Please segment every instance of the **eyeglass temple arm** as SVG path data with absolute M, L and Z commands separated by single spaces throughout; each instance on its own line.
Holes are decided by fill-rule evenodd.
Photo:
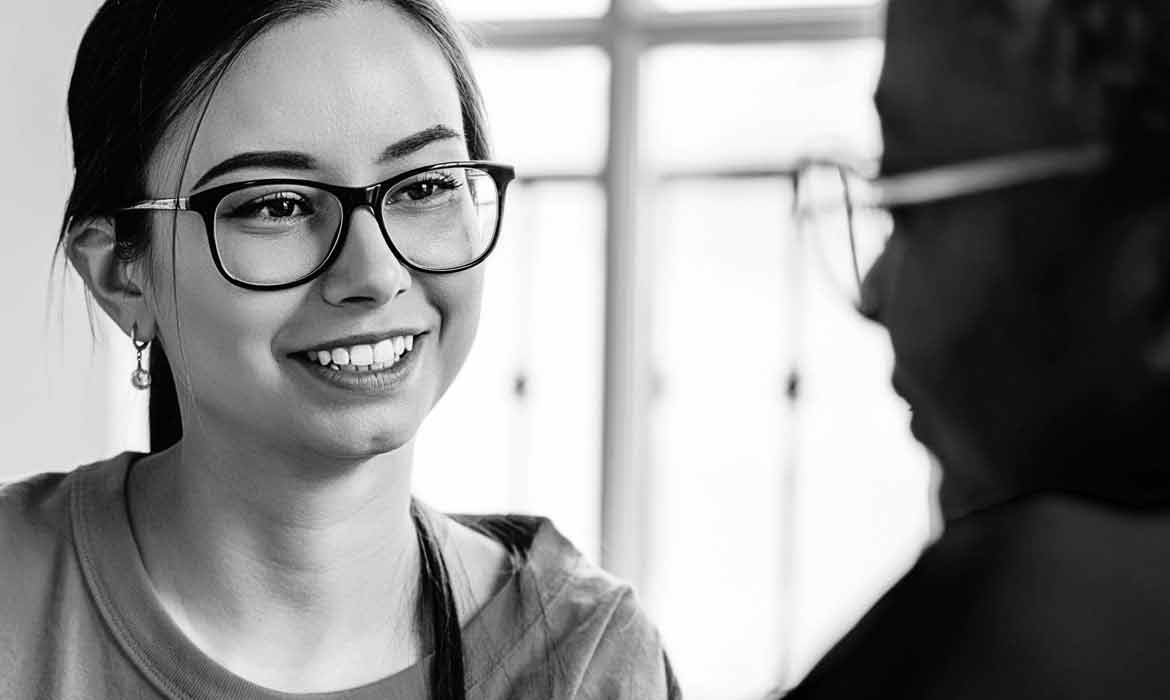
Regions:
M 120 211 L 162 211 L 185 210 L 189 210 L 189 199 L 185 197 L 181 198 L 176 198 L 154 199 L 141 201 L 133 205 L 121 209 Z
M 1090 144 L 1079 148 L 1044 150 L 1008 156 L 993 157 L 953 166 L 944 166 L 918 172 L 881 178 L 874 181 L 871 205 L 883 207 L 923 203 L 979 193 L 1027 183 L 1055 176 L 1088 173 L 1103 167 L 1109 155 L 1108 148 L 1101 144 Z

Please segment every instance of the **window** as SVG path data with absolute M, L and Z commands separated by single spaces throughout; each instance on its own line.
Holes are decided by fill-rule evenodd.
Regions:
M 600 560 L 600 451 L 604 293 L 604 197 L 599 176 L 604 163 L 608 69 L 604 53 L 593 47 L 570 47 L 535 51 L 483 50 L 474 59 L 490 113 L 495 157 L 518 165 L 518 180 L 509 191 L 500 243 L 487 264 L 482 316 L 476 342 L 465 368 L 424 425 L 417 441 L 415 481 L 422 497 L 452 511 L 520 511 L 555 514 L 557 527 L 595 561 Z
M 480 334 L 467 365 L 418 436 L 416 482 L 421 497 L 451 511 L 522 511 L 547 514 L 588 556 L 634 582 L 663 635 L 689 699 L 757 698 L 774 683 L 794 683 L 914 556 L 929 533 L 928 461 L 907 433 L 904 409 L 887 388 L 890 358 L 884 334 L 856 316 L 818 268 L 820 261 L 792 228 L 790 166 L 807 151 L 864 161 L 874 159 L 881 148 L 870 96 L 880 60 L 880 3 L 870 0 L 628 0 L 446 0 L 482 39 L 475 60 L 491 116 L 497 155 L 518 167 L 500 247 L 488 264 Z M 146 442 L 139 421 L 145 402 L 126 382 L 133 360 L 121 335 L 108 329 L 92 344 L 84 304 L 72 287 L 61 324 L 71 335 L 53 336 L 0 418 L 16 451 L 4 479 L 51 465 L 73 464 Z M 61 130 L 28 127 L 16 152 L 21 177 L 39 174 L 34 198 L 11 209 L 19 230 L 53 231 L 67 178 L 52 165 L 67 162 Z M 38 74 L 36 85 L 66 85 L 74 49 L 94 4 L 69 0 L 68 22 L 26 3 L 19 40 L 31 36 L 51 79 Z M 25 100 L 20 125 L 62 119 L 61 103 L 43 95 L 45 108 Z M 43 305 L 35 298 L 12 315 L 12 327 L 40 328 Z M 74 442 L 45 439 L 44 425 L 95 426 Z M 44 288 L 43 281 L 13 270 L 13 295 Z M 45 239 L 29 238 L 22 260 L 46 253 Z M 17 55 L 34 45 L 14 40 Z M 41 94 L 20 82 L 20 94 Z
M 558 0 L 552 3 L 545 0 L 506 0 L 495 2 L 484 2 L 480 0 L 447 0 L 444 4 L 461 20 L 484 20 L 552 18 L 596 17 L 604 13 L 607 8 L 608 0 Z
M 891 360 L 885 334 L 855 315 L 791 224 L 791 165 L 810 152 L 872 163 L 881 151 L 871 96 L 880 65 L 880 4 L 840 0 L 682 0 L 548 3 L 451 1 L 482 41 L 475 60 L 486 95 L 498 157 L 515 163 L 521 179 L 508 213 L 501 251 L 490 265 L 480 336 L 468 366 L 419 437 L 417 479 L 424 497 L 450 510 L 516 510 L 548 514 L 587 555 L 636 584 L 643 602 L 661 628 L 688 698 L 757 698 L 774 685 L 794 683 L 914 557 L 929 534 L 929 462 L 907 433 L 905 409 L 887 388 Z
M 554 515 L 556 526 L 595 562 L 600 559 L 600 427 L 603 293 L 603 196 L 596 182 L 520 182 L 509 193 L 506 229 L 488 267 L 479 332 L 466 366 L 422 427 L 416 442 L 415 485 L 422 498 L 445 510 L 457 512 L 526 512 Z
M 758 698 L 773 685 L 794 683 L 914 557 L 930 530 L 927 459 L 906 432 L 905 410 L 887 388 L 890 354 L 883 334 L 853 313 L 792 227 L 790 167 L 808 152 L 872 162 L 881 149 L 870 97 L 880 62 L 880 6 L 832 0 L 662 0 L 658 8 L 621 0 L 611 9 L 598 0 L 450 1 L 483 40 L 474 58 L 485 93 L 498 157 L 518 167 L 499 248 L 488 265 L 480 333 L 467 365 L 418 435 L 415 480 L 421 497 L 450 511 L 523 511 L 548 515 L 589 556 L 634 583 L 661 630 L 689 699 Z M 126 353 L 115 352 L 116 416 L 129 415 Z

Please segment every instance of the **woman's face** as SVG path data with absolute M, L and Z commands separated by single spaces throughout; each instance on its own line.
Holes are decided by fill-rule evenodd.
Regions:
M 468 352 L 477 327 L 483 267 L 444 276 L 415 273 L 402 266 L 390 251 L 370 210 L 362 206 L 351 213 L 345 245 L 331 267 L 309 283 L 281 291 L 248 291 L 223 280 L 210 254 L 200 215 L 180 212 L 171 237 L 171 216 L 155 215 L 152 243 L 150 295 L 184 406 L 195 405 L 195 416 L 184 408 L 184 430 L 243 449 L 353 459 L 389 451 L 409 442 L 426 413 L 452 381 Z M 248 46 L 214 91 L 183 172 L 183 151 L 197 115 L 182 118 L 154 154 L 148 178 L 151 196 L 164 197 L 252 179 L 290 177 L 348 186 L 366 186 L 418 166 L 468 158 L 456 84 L 442 52 L 406 16 L 380 3 L 352 3 L 330 12 L 275 26 Z M 210 169 L 242 154 L 253 154 L 240 166 L 206 178 Z M 388 369 L 370 369 L 369 352 L 399 358 Z M 334 362 L 320 364 L 320 352 L 331 352 Z M 413 348 L 398 357 L 396 342 Z

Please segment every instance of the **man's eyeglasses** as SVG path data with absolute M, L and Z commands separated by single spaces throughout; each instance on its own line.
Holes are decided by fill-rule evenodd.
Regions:
M 145 200 L 123 209 L 118 214 L 157 211 L 194 211 L 202 216 L 213 261 L 223 277 L 233 284 L 251 290 L 279 290 L 306 283 L 325 271 L 343 248 L 354 208 L 365 206 L 371 210 L 391 251 L 407 268 L 424 273 L 450 273 L 468 269 L 485 260 L 498 239 L 507 184 L 515 177 L 510 165 L 483 161 L 460 161 L 435 164 L 407 171 L 387 180 L 364 187 L 345 187 L 298 179 L 261 179 L 219 186 L 182 198 Z
M 798 169 L 795 179 L 795 213 L 799 230 L 820 248 L 833 280 L 847 292 L 855 304 L 859 303 L 862 283 L 881 254 L 893 229 L 891 210 L 972 195 L 1063 176 L 1090 173 L 1103 167 L 1108 156 L 1107 148 L 1096 143 L 1080 147 L 1037 151 L 988 158 L 871 180 L 865 179 L 847 166 L 829 162 L 809 161 Z

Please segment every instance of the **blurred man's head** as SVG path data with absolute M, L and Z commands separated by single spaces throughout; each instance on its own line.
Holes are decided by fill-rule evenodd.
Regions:
M 952 513 L 1035 488 L 1063 488 L 1133 500 L 1157 493 L 1170 497 L 1170 467 L 1136 461 L 1136 456 L 1160 443 L 1160 423 L 1170 417 L 1170 191 L 1170 9 L 1164 0 L 889 0 L 886 61 L 876 99 L 885 142 L 883 176 L 999 156 L 1103 143 L 1112 156 L 1098 172 L 1056 176 L 1036 182 L 894 210 L 895 234 L 866 283 L 864 306 L 891 334 L 896 359 L 895 384 L 914 407 L 913 429 L 944 463 L 944 507 Z

